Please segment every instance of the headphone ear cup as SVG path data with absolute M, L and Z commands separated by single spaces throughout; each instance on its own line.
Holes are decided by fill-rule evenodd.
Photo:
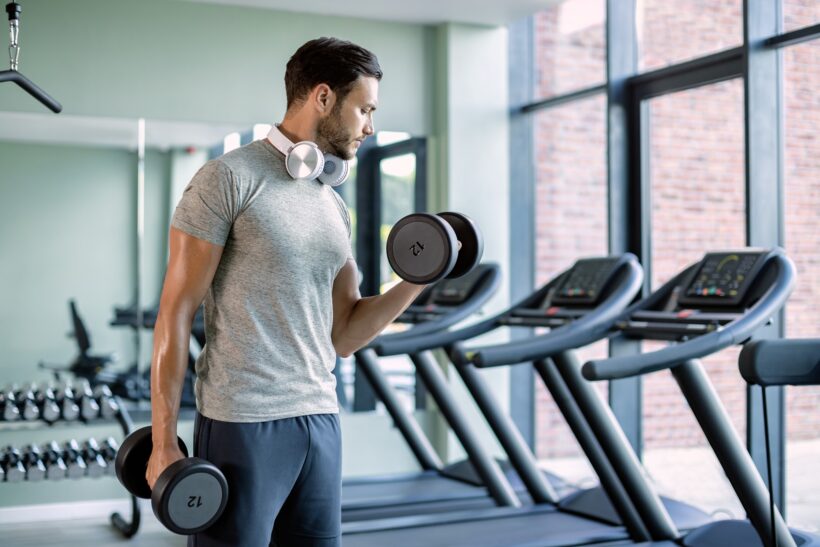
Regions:
M 315 143 L 308 141 L 302 141 L 293 145 L 287 154 L 285 160 L 286 169 L 292 178 L 298 179 L 315 180 L 323 171 L 325 162 L 324 155 Z
M 325 161 L 323 169 L 318 178 L 321 182 L 332 187 L 340 186 L 348 177 L 350 168 L 349 162 L 330 154 L 324 154 Z

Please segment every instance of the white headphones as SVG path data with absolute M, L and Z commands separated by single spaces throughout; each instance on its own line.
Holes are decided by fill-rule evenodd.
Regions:
M 295 179 L 318 180 L 327 185 L 334 187 L 339 186 L 347 179 L 349 172 L 349 162 L 330 154 L 324 154 L 315 143 L 308 141 L 301 141 L 294 144 L 282 133 L 275 123 L 268 133 L 267 137 L 271 144 L 285 156 L 285 164 L 288 174 Z

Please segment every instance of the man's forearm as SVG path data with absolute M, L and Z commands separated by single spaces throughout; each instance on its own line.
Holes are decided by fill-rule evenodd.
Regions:
M 177 442 L 177 424 L 182 390 L 186 369 L 188 365 L 188 354 L 191 322 L 174 314 L 165 318 L 161 311 L 156 324 L 151 376 L 152 439 L 155 446 L 166 446 Z
M 355 304 L 340 338 L 336 344 L 337 350 L 341 355 L 346 356 L 351 354 L 368 343 L 380 333 L 385 327 L 391 323 L 409 306 L 425 287 L 424 285 L 417 285 L 402 281 L 383 294 L 377 296 L 362 298 Z

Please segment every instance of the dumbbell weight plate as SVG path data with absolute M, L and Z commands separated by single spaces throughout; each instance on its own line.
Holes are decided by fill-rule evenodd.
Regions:
M 430 284 L 444 278 L 452 269 L 456 262 L 458 244 L 455 233 L 447 222 L 435 215 L 424 213 L 415 213 L 402 218 L 392 228 L 388 237 L 386 249 L 389 264 L 401 278 L 415 284 Z
M 145 473 L 152 449 L 151 426 L 146 426 L 130 434 L 123 442 L 117 452 L 115 463 L 115 470 L 118 479 L 128 491 L 138 497 L 146 499 L 151 498 L 151 490 L 145 478 Z M 179 438 L 179 446 L 184 455 L 188 456 L 187 448 L 183 441 Z
M 461 244 L 455 265 L 446 277 L 452 279 L 460 277 L 468 273 L 479 264 L 483 255 L 483 236 L 477 225 L 468 217 L 460 213 L 450 212 L 442 212 L 437 215 L 444 219 L 452 227 L 457 239 Z
M 214 523 L 224 510 L 228 497 L 228 485 L 223 475 L 212 464 L 202 459 L 193 457 L 174 462 L 162 473 L 155 484 L 152 496 L 152 507 L 159 520 L 170 530 L 179 534 L 190 535 L 206 529 Z

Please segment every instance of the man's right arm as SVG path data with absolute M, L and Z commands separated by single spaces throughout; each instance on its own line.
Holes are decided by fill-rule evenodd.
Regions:
M 152 440 L 154 448 L 146 472 L 146 477 L 151 488 L 160 474 L 168 465 L 184 457 L 177 444 L 177 422 L 182 388 L 188 363 L 189 341 L 193 319 L 212 281 L 222 254 L 223 247 L 192 236 L 172 227 L 170 231 L 170 257 L 161 297 L 158 317 L 155 325 L 151 377 Z

